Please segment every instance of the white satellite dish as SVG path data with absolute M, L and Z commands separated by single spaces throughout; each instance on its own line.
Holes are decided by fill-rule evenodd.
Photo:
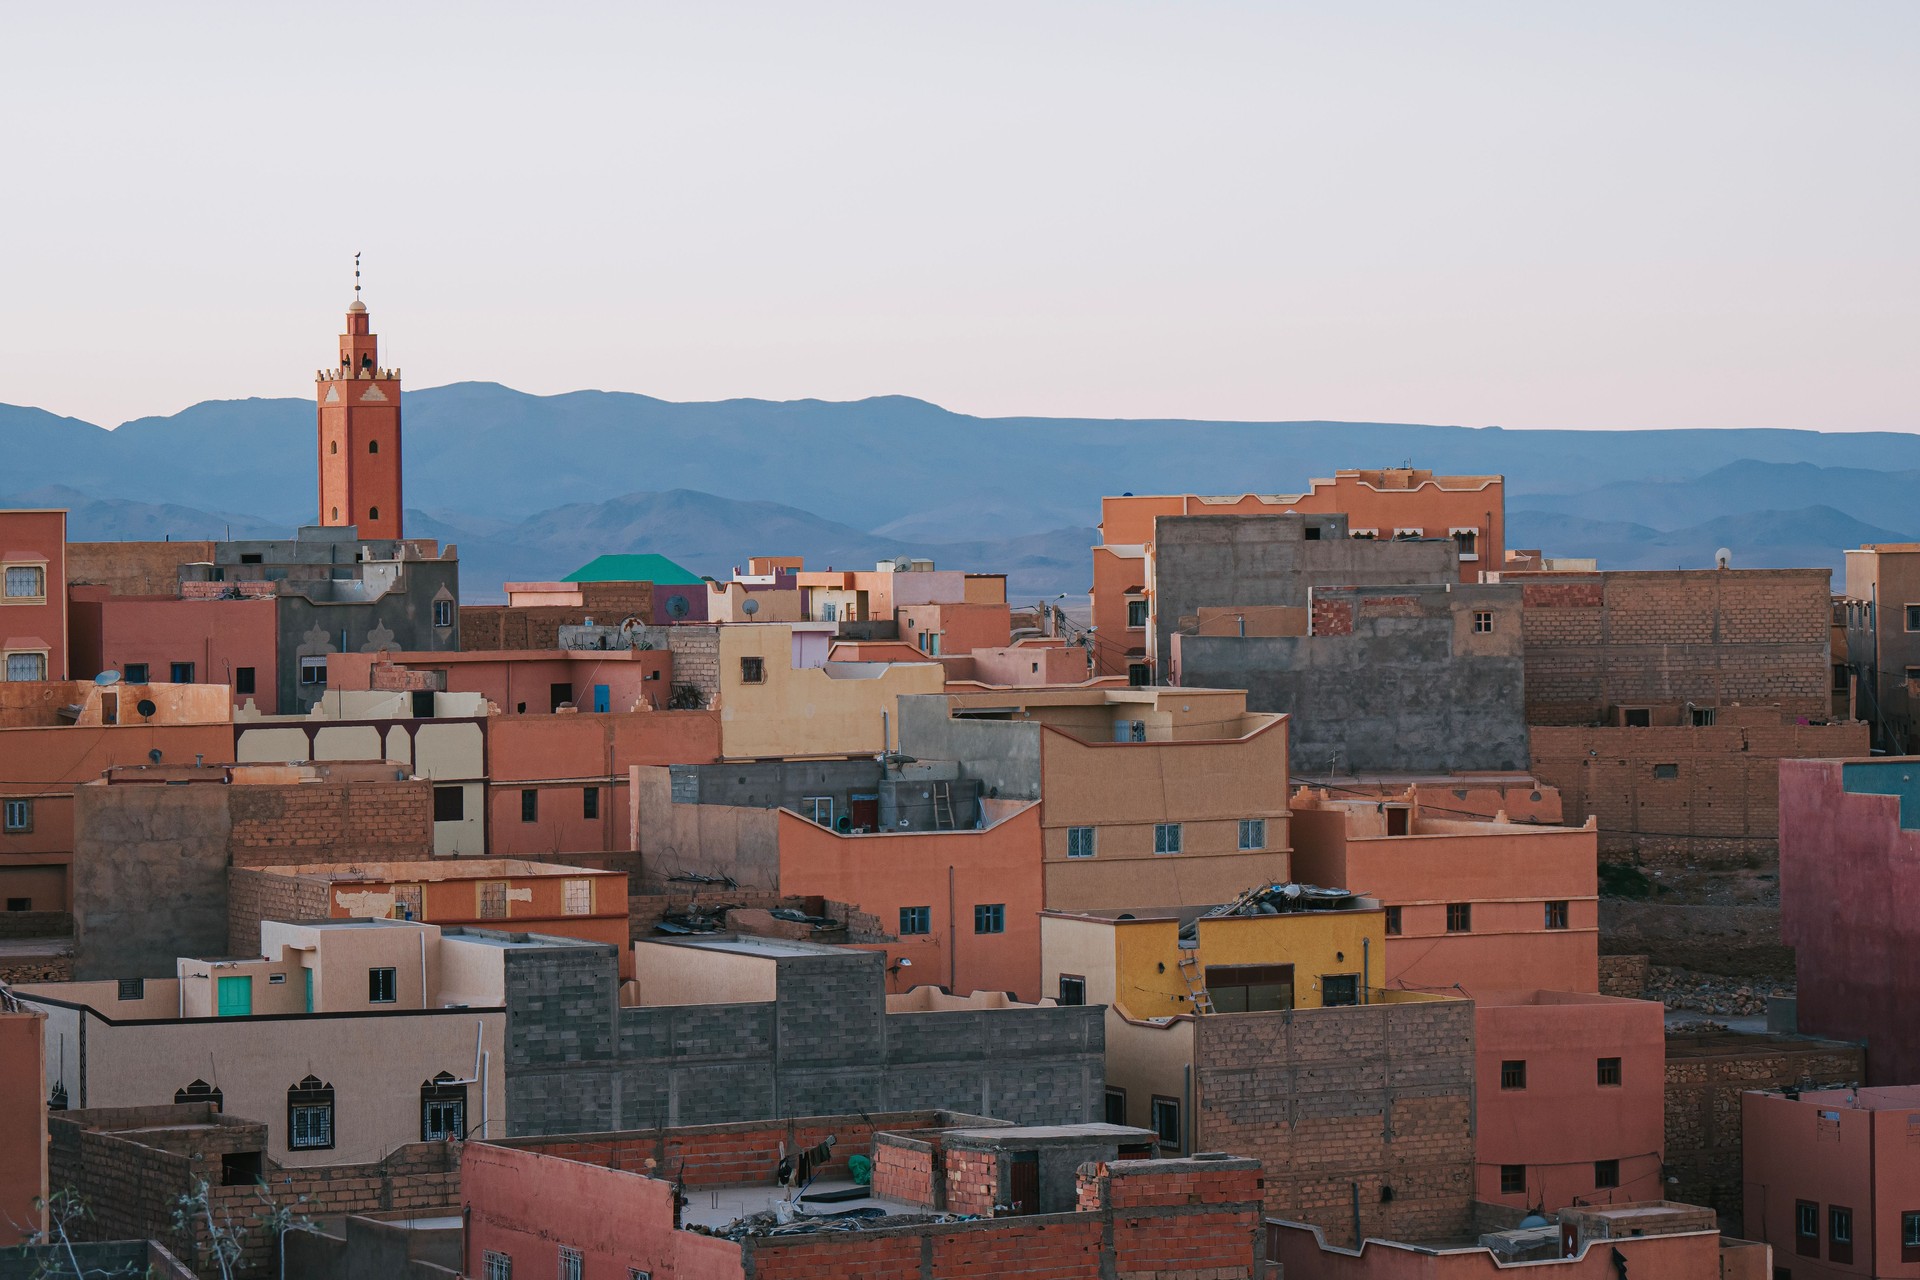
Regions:
M 1728 548 L 1723 547 L 1716 550 L 1715 555 L 1716 569 L 1730 569 L 1732 562 L 1732 551 Z

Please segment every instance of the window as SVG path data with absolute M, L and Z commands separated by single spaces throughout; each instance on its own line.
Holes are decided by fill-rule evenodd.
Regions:
M 1828 1261 L 1840 1263 L 1852 1263 L 1852 1214 L 1850 1208 L 1839 1206 L 1828 1206 Z
M 1004 932 L 1005 922 L 1005 904 L 981 904 L 974 907 L 974 926 L 976 934 L 996 934 Z
M 1843 664 L 1835 664 L 1832 668 L 1832 678 L 1831 691 L 1836 694 L 1846 694 L 1850 688 L 1848 667 Z
M 1081 1006 L 1085 1005 L 1085 979 L 1081 976 L 1061 974 L 1059 978 L 1059 988 L 1058 1003 L 1063 1006 Z
M 195 682 L 195 664 L 191 662 L 172 662 L 170 666 L 170 682 L 177 684 L 191 684 Z
M 1920 604 L 1906 604 L 1905 609 L 1905 629 L 1910 632 L 1920 631 Z M 9 580 L 11 585 L 11 576 L 14 571 L 9 570 Z M 13 594 L 10 585 L 9 594 Z
M 1545 929 L 1550 930 L 1565 930 L 1569 928 L 1569 907 L 1567 901 L 1547 901 L 1545 905 Z
M 1182 1131 L 1180 1105 L 1176 1099 L 1162 1096 L 1153 1096 L 1151 1103 L 1151 1127 L 1163 1145 L 1177 1151 L 1182 1147 Z
M 368 444 L 368 453 L 371 455 L 377 455 L 379 452 L 379 444 L 377 440 L 370 440 Z
M 1658 763 L 1653 766 L 1653 778 L 1658 779 L 1678 779 L 1678 768 L 1677 763 Z
M 1145 687 L 1151 684 L 1150 668 L 1144 663 L 1130 663 L 1128 667 L 1128 684 L 1133 687 Z
M 563 881 L 563 916 L 588 915 L 592 913 L 592 880 L 583 878 L 574 878 Z
M 370 1003 L 395 1003 L 397 998 L 396 991 L 396 970 L 392 967 L 376 967 L 369 969 L 369 994 L 368 998 Z
M 263 563 L 263 553 L 241 553 L 239 557 L 239 563 L 243 565 L 257 565 Z
M 1239 823 L 1239 849 L 1243 851 L 1262 850 L 1266 848 L 1266 819 L 1242 819 Z
M 492 1250 L 485 1250 L 483 1256 L 484 1280 L 512 1280 L 512 1263 L 510 1255 Z
M 1292 1009 L 1294 1005 L 1294 971 L 1292 965 L 1208 965 L 1204 975 L 1207 992 L 1217 1012 L 1260 1012 Z
M 1155 844 L 1154 853 L 1159 854 L 1176 854 L 1181 852 L 1182 832 L 1180 823 L 1162 823 L 1155 826 Z
M 123 669 L 123 679 L 126 683 L 135 684 L 145 684 L 149 682 L 149 666 L 145 663 L 127 663 Z
M 599 818 L 599 788 L 595 786 L 585 786 L 582 791 L 582 819 L 593 820 Z
M 1404 836 L 1410 833 L 1411 808 L 1404 806 L 1389 806 L 1384 809 L 1385 828 L 1388 836 Z
M 1459 933 L 1470 932 L 1472 927 L 1472 903 L 1451 903 L 1447 906 L 1446 929 L 1448 933 Z
M 800 804 L 801 810 L 817 825 L 831 827 L 833 823 L 834 802 L 832 797 L 820 796 L 802 797 Z
M 1322 1007 L 1345 1007 L 1358 1005 L 1358 975 L 1345 974 L 1341 975 L 1322 975 L 1320 982 Z
M 1129 599 L 1127 603 L 1127 627 L 1132 628 L 1143 628 L 1147 625 L 1148 613 L 1147 602 L 1143 599 Z
M 1716 722 L 1716 708 L 1704 708 L 1696 707 L 1691 710 L 1691 723 L 1693 727 L 1712 727 Z
M 441 628 L 450 627 L 453 623 L 453 601 L 446 599 L 433 600 L 432 611 L 432 625 Z
M 433 793 L 434 814 L 432 819 L 436 822 L 455 822 L 464 820 L 464 788 L 459 785 L 434 786 Z
M 379 507 L 370 507 L 368 513 L 368 519 L 371 521 L 377 521 L 379 518 Z
M 0 829 L 9 834 L 27 833 L 33 831 L 33 800 L 24 798 L 11 798 L 4 801 L 3 810 L 4 817 L 0 822 Z
M 1594 1164 L 1594 1182 L 1596 1189 L 1610 1189 L 1619 1187 L 1619 1163 L 1617 1159 L 1598 1160 Z
M 1622 1083 L 1622 1059 L 1618 1057 L 1604 1057 L 1596 1059 L 1596 1074 L 1597 1084 L 1602 1087 L 1619 1087 Z
M 299 658 L 299 683 L 304 686 L 325 685 L 327 678 L 327 661 L 325 655 L 306 655 Z
M 293 1150 L 332 1149 L 335 1145 L 335 1100 L 333 1087 L 310 1075 L 288 1089 L 288 1147 Z
M 11 912 L 28 912 L 32 910 L 32 899 L 28 897 L 7 897 L 6 902 L 6 911 Z
M 899 934 L 903 936 L 931 934 L 931 910 L 930 906 L 912 906 L 899 908 Z
M 1323 533 L 1321 525 L 1308 525 L 1303 528 L 1303 539 L 1313 541 L 1322 540 Z
M 636 1268 L 628 1268 L 628 1280 L 652 1280 L 651 1272 L 647 1270 Z
M 1090 858 L 1095 856 L 1095 828 L 1089 826 L 1069 827 L 1067 835 L 1067 858 Z
M 1902 1262 L 1920 1261 L 1920 1211 L 1905 1211 L 1901 1216 L 1902 1248 Z
M 1124 1089 L 1106 1087 L 1104 1097 L 1104 1121 L 1109 1124 L 1126 1125 L 1126 1095 Z
M 44 599 L 45 595 L 45 568 L 38 566 L 10 566 L 5 570 L 4 585 L 5 599 L 12 600 Z
M 1460 559 L 1477 559 L 1477 529 L 1455 529 L 1452 533 Z M 1476 630 L 1478 630 L 1478 618 L 1484 615 L 1476 615 Z M 1486 615 L 1490 620 L 1490 615 Z
M 455 1077 L 443 1071 L 421 1085 L 421 1142 L 464 1139 L 467 1086 L 453 1083 Z
M 562 1244 L 558 1249 L 558 1267 L 557 1280 L 582 1280 L 583 1256 L 580 1250 Z
M 521 822 L 526 823 L 538 822 L 538 804 L 539 794 L 537 790 L 529 788 L 521 790 L 520 797 Z
M 1505 1090 L 1522 1090 L 1526 1088 L 1527 1066 L 1525 1060 L 1503 1060 L 1500 1069 L 1500 1089 Z
M 252 667 L 238 667 L 233 670 L 233 689 L 236 694 L 243 695 L 249 695 L 256 692 L 256 669 Z
M 1403 931 L 1402 918 L 1402 908 L 1397 906 L 1384 907 L 1384 931 L 1387 936 L 1402 936 Z
M 397 885 L 393 887 L 395 903 L 392 918 L 410 920 L 419 920 L 423 918 L 423 886 L 417 883 Z
M 1500 1165 L 1500 1193 L 1504 1195 L 1524 1194 L 1526 1187 L 1526 1167 L 1522 1165 Z
M 1799 1199 L 1796 1203 L 1795 1215 L 1796 1253 L 1802 1256 L 1819 1257 L 1819 1204 Z
M 743 657 L 740 661 L 740 668 L 742 683 L 753 684 L 765 683 L 764 659 L 760 657 Z
M 483 881 L 478 885 L 479 895 L 479 916 L 483 919 L 505 919 L 508 915 L 508 884 L 505 880 Z
M 39 652 L 26 653 L 16 652 L 6 655 L 5 673 L 7 681 L 41 681 L 46 679 L 47 669 L 47 655 Z
M 1910 666 L 1905 668 L 1905 673 L 1904 677 L 1907 682 L 1913 682 L 1920 681 L 1920 666 Z
M 822 604 L 820 620 L 833 622 L 838 620 L 838 607 L 836 603 L 829 602 Z
M 1477 634 L 1490 634 L 1493 630 L 1493 614 L 1489 611 L 1475 611 L 1473 615 L 1473 632 Z

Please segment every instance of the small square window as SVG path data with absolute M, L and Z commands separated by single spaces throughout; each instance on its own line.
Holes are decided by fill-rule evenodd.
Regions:
M 1358 1002 L 1358 975 L 1346 974 L 1342 975 L 1323 975 L 1320 979 L 1322 1008 L 1357 1006 Z
M 1598 1085 L 1602 1087 L 1619 1087 L 1622 1083 L 1622 1059 L 1618 1057 L 1603 1057 L 1597 1059 L 1596 1077 Z
M 1063 1006 L 1082 1006 L 1086 1003 L 1085 978 L 1080 976 L 1062 974 L 1059 978 L 1059 988 L 1058 1003 Z
M 193 662 L 172 662 L 170 666 L 170 679 L 173 684 L 191 684 L 195 682 L 196 667 Z
M 10 798 L 0 803 L 0 813 L 4 814 L 0 821 L 0 830 L 8 834 L 22 834 L 32 832 L 34 828 L 33 817 L 33 800 L 26 798 Z
M 1901 1216 L 1901 1221 L 1903 1261 L 1913 1261 L 1917 1259 L 1907 1256 L 1910 1253 L 1920 1253 L 1920 1211 L 1904 1211 Z
M 1005 904 L 981 904 L 974 907 L 975 934 L 994 934 L 1003 933 L 1005 928 Z
M 1387 936 L 1402 936 L 1403 931 L 1402 916 L 1402 908 L 1398 906 L 1384 907 L 1384 931 Z
M 1623 710 L 1623 726 L 1628 727 L 1651 727 L 1651 710 L 1646 708 L 1635 708 Z
M 1678 779 L 1678 768 L 1677 763 L 1656 763 L 1652 770 L 1654 778 L 1667 780 Z
M 145 684 L 149 682 L 149 665 L 145 663 L 128 663 L 124 666 L 122 674 L 124 682 L 131 684 Z
M 306 655 L 299 658 L 299 683 L 304 686 L 324 685 L 327 680 L 327 658 L 323 655 Z
M 1549 901 L 1545 903 L 1545 929 L 1550 930 L 1565 930 L 1569 928 L 1569 905 L 1567 901 Z
M 1241 819 L 1239 825 L 1239 850 L 1244 851 L 1254 851 L 1266 849 L 1266 819 Z
M 1617 1159 L 1599 1160 L 1594 1163 L 1594 1184 L 1597 1189 L 1611 1189 L 1619 1187 L 1619 1163 Z
M 521 790 L 520 797 L 521 822 L 526 823 L 538 822 L 539 817 L 539 793 L 537 789 L 529 788 Z
M 582 916 L 592 914 L 593 907 L 592 880 L 584 878 L 572 878 L 563 881 L 563 915 L 572 916 Z
M 1501 1165 L 1500 1170 L 1500 1193 L 1504 1195 L 1524 1194 L 1526 1187 L 1526 1167 L 1522 1165 Z
M 1490 634 L 1494 628 L 1494 617 L 1491 611 L 1475 611 L 1473 615 L 1473 631 L 1477 634 Z
M 740 661 L 740 672 L 742 682 L 748 684 L 760 684 L 765 682 L 765 676 L 764 659 L 760 657 L 743 657 Z
M 433 617 L 432 625 L 438 628 L 446 628 L 451 627 L 453 620 L 453 601 L 445 599 L 433 601 L 432 613 Z
M 904 936 L 926 935 L 931 933 L 931 906 L 912 906 L 899 908 L 899 935 Z
M 1067 840 L 1067 858 L 1090 858 L 1095 856 L 1095 828 L 1088 826 L 1068 827 Z
M 598 786 L 588 786 L 583 788 L 582 795 L 582 819 L 593 820 L 599 818 L 599 800 L 600 792 Z
M 1906 604 L 1905 609 L 1905 630 L 1911 632 L 1920 631 L 1920 604 Z
M 1145 687 L 1151 685 L 1151 669 L 1146 663 L 1131 663 L 1128 667 L 1128 684 L 1133 687 Z
M 256 669 L 252 667 L 238 667 L 233 670 L 233 692 L 238 695 L 249 695 L 256 692 Z
M 1151 1103 L 1151 1127 L 1164 1147 L 1177 1151 L 1182 1148 L 1183 1134 L 1181 1121 L 1180 1102 L 1170 1097 L 1154 1096 Z
M 506 919 L 509 915 L 508 883 L 504 880 L 482 881 L 479 886 L 479 916 L 483 919 Z
M 437 822 L 456 822 L 464 820 L 464 787 L 457 785 L 435 786 L 433 790 L 434 815 L 433 820 Z
M 396 983 L 396 969 L 391 967 L 369 968 L 369 1003 L 393 1003 L 397 1002 Z
M 1525 1060 L 1505 1060 L 1501 1062 L 1500 1075 L 1500 1087 L 1504 1090 L 1521 1090 L 1526 1088 L 1527 1066 Z
M 1470 932 L 1472 928 L 1472 903 L 1450 903 L 1447 907 L 1446 930 L 1450 933 L 1459 933 Z
M 1182 831 L 1180 823 L 1163 823 L 1155 825 L 1155 844 L 1154 853 L 1159 854 L 1177 854 L 1181 852 L 1182 840 Z

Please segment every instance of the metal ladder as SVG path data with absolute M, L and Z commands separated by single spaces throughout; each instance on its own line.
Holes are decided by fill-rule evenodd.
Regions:
M 1185 982 L 1192 1007 L 1197 1013 L 1211 1014 L 1216 1011 L 1210 995 L 1206 988 L 1199 968 L 1196 951 L 1185 950 L 1178 962 L 1178 968 Z
M 933 789 L 934 825 L 936 830 L 954 828 L 955 824 L 951 801 L 950 788 L 948 782 L 934 782 Z

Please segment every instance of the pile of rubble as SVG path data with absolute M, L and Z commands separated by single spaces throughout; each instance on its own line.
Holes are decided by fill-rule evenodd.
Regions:
M 1728 977 L 1657 965 L 1651 967 L 1644 995 L 1648 999 L 1660 1001 L 1670 1010 L 1739 1017 L 1763 1016 L 1767 1011 L 1767 998 L 1771 995 L 1792 995 L 1791 984 Z

